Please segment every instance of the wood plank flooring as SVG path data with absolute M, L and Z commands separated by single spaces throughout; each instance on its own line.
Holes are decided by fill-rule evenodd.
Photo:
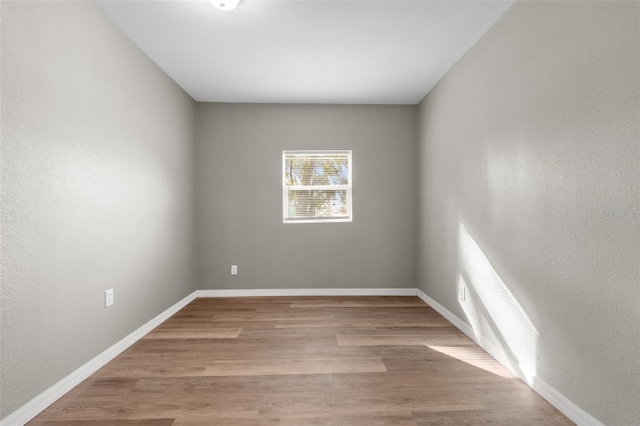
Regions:
M 443 425 L 567 425 L 574 424 L 509 372 L 431 308 L 415 297 L 280 297 L 276 298 L 198 298 L 154 330 L 36 417 L 30 425 L 142 426 L 231 425 L 382 425 L 405 426 Z

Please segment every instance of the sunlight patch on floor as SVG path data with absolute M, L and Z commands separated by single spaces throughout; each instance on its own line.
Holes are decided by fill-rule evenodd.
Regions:
M 456 359 L 465 363 L 501 377 L 508 378 L 516 378 L 516 376 L 514 375 L 492 357 L 481 349 L 476 347 L 462 346 L 437 346 L 427 345 L 427 347 L 448 356 Z

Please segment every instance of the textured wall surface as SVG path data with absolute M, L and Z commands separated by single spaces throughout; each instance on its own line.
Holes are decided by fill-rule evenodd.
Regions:
M 637 424 L 639 418 L 640 248 L 640 2 L 534 2 L 516 2 L 483 38 L 459 61 L 420 104 L 420 243 L 419 276 L 421 289 L 472 326 L 477 333 L 503 347 L 506 353 L 519 362 L 529 380 L 542 379 L 608 426 Z M 460 303 L 457 293 L 459 285 L 467 286 L 467 299 Z
M 358 106 L 199 104 L 197 120 L 197 168 L 198 284 L 201 289 L 226 288 L 384 287 L 415 287 L 416 211 L 416 106 Z M 283 149 L 353 149 L 353 223 L 282 224 L 282 153 Z M 230 266 L 238 263 L 238 276 L 230 276 Z
M 195 291 L 193 174 L 195 127 L 195 103 L 100 13 L 92 2 L 2 2 L 1 28 L 2 219 L 1 356 L 1 417 L 5 416 L 185 296 Z M 115 289 L 115 305 L 105 310 L 104 289 Z

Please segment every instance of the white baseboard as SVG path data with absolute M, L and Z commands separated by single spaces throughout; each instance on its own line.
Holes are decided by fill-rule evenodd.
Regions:
M 510 357 L 497 345 L 491 340 L 478 333 L 468 324 L 427 295 L 419 289 L 417 289 L 417 296 L 439 313 L 477 344 L 504 366 L 512 373 L 517 376 L 526 383 L 524 376 L 518 365 L 518 363 Z
M 416 289 L 416 295 L 427 304 L 430 306 L 460 330 L 466 335 L 479 345 L 473 330 L 471 326 L 449 311 L 433 299 L 427 295 L 420 289 Z
M 579 426 L 604 426 L 604 424 L 579 407 L 550 385 L 538 377 L 534 377 L 533 382 L 530 387 L 556 408 Z
M 34 418 L 50 405 L 68 392 L 152 330 L 196 298 L 195 291 L 137 329 L 64 378 L 0 421 L 0 426 L 22 426 Z
M 196 290 L 197 297 L 264 297 L 299 296 L 415 296 L 417 288 L 310 288 L 308 289 L 229 289 L 207 290 Z
M 530 385 L 526 380 L 517 362 L 513 359 L 505 354 L 505 351 L 501 350 L 498 344 L 488 339 L 481 335 L 476 335 L 472 327 L 419 289 L 416 289 L 416 295 L 449 321 L 499 362 L 522 380 L 526 384 L 571 420 L 579 426 L 603 426 L 605 425 L 582 409 L 558 391 L 539 377 L 535 377 Z

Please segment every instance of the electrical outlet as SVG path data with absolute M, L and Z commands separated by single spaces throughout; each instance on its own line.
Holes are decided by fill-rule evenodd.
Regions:
M 113 289 L 110 289 L 105 291 L 105 307 L 109 307 L 113 305 L 114 301 L 114 294 Z
M 464 301 L 466 298 L 466 287 L 462 286 L 460 287 L 459 288 L 459 300 Z
M 237 275 L 238 273 L 238 266 L 236 265 L 231 265 L 231 275 Z

